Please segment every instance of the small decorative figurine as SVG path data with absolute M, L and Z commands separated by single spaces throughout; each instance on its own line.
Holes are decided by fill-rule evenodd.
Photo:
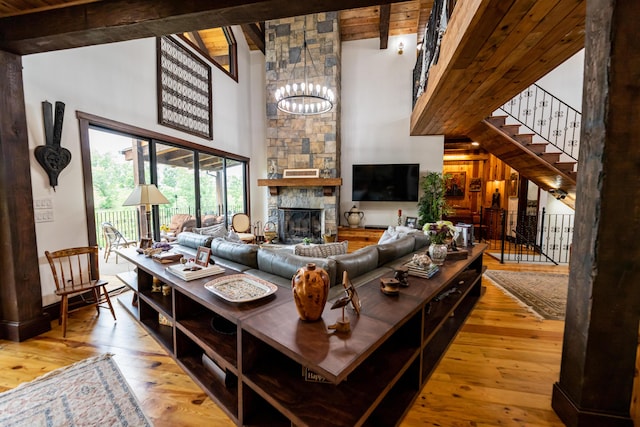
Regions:
M 335 324 L 328 326 L 328 329 L 344 333 L 350 332 L 350 323 L 349 319 L 345 317 L 344 307 L 345 307 L 351 302 L 353 308 L 357 315 L 359 315 L 361 310 L 361 302 L 353 284 L 349 280 L 346 270 L 343 274 L 343 285 L 345 288 L 345 296 L 337 300 L 331 307 L 331 309 L 342 308 L 342 319 L 338 319 Z
M 398 280 L 394 278 L 381 278 L 380 280 L 381 286 L 381 290 L 384 294 L 389 295 L 399 295 L 399 288 L 400 284 Z
M 398 266 L 394 268 L 394 270 L 395 276 L 394 276 L 402 287 L 407 287 L 409 286 L 408 279 L 408 267 L 406 266 Z

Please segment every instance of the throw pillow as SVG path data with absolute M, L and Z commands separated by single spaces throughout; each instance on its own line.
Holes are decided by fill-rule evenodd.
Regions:
M 294 250 L 295 254 L 308 257 L 326 258 L 332 255 L 339 255 L 347 253 L 348 241 L 344 241 L 342 242 L 332 243 L 312 245 L 296 245 Z
M 224 237 L 228 234 L 224 223 L 221 223 L 206 227 L 194 228 L 193 227 L 192 231 L 198 234 L 211 236 L 216 237 Z
M 227 236 L 226 234 L 225 240 L 232 242 L 236 242 L 238 243 L 242 242 L 242 241 L 237 233 L 233 230 L 229 230 Z
M 378 242 L 378 244 L 390 243 L 391 242 L 396 240 L 400 237 L 400 233 L 397 232 L 393 226 L 389 226 L 387 230 L 385 230 L 383 234 L 380 238 Z

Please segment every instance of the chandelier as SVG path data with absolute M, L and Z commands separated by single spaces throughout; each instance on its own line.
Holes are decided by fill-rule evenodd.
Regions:
M 335 101 L 335 97 L 333 91 L 325 86 L 313 82 L 309 82 L 307 75 L 307 53 L 309 53 L 310 60 L 317 75 L 320 76 L 315 66 L 307 45 L 306 30 L 304 30 L 303 37 L 303 46 L 291 73 L 292 77 L 298 63 L 300 62 L 300 54 L 304 55 L 303 63 L 304 71 L 304 76 L 303 81 L 299 82 L 288 83 L 276 90 L 275 95 L 278 109 L 286 113 L 300 115 L 311 115 L 324 113 L 330 111 L 333 107 Z

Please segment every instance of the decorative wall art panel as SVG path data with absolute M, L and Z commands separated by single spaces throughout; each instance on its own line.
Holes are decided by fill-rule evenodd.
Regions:
M 193 52 L 171 37 L 159 37 L 157 41 L 158 97 L 158 118 L 160 124 L 209 139 L 213 139 L 212 128 L 212 78 L 211 67 Z

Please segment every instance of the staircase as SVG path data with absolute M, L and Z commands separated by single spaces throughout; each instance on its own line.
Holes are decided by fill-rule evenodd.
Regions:
M 519 133 L 523 125 L 515 124 L 506 124 L 507 116 L 499 115 L 495 115 L 487 118 L 487 120 L 515 142 L 521 145 L 527 149 L 534 155 L 544 160 L 551 165 L 573 179 L 575 182 L 577 160 L 561 161 L 562 152 L 554 151 L 549 151 L 550 142 L 533 142 L 535 134 L 531 133 Z
M 546 191 L 553 193 L 567 205 L 574 208 L 581 113 L 534 84 L 507 102 L 492 115 L 473 127 L 469 134 L 472 139 L 480 142 L 484 148 L 518 171 L 524 176 Z

